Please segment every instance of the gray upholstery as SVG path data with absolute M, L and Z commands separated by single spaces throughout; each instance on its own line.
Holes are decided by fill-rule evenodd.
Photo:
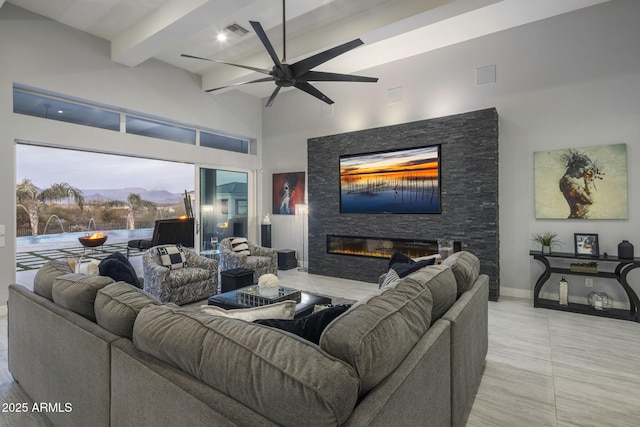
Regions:
M 420 284 L 425 284 L 430 290 L 433 296 L 432 323 L 439 319 L 453 304 L 456 300 L 456 288 L 457 290 L 456 280 L 451 268 L 444 265 L 437 265 L 421 269 L 405 277 L 403 281 L 413 282 Z M 434 277 L 436 271 L 441 272 Z
M 52 302 L 18 285 L 9 285 L 8 319 L 8 364 L 11 374 L 34 402 L 60 402 L 73 404 L 70 412 L 48 412 L 44 414 L 57 426 L 110 426 L 110 373 L 111 359 L 110 344 L 118 338 L 89 320 Z
M 472 253 L 468 251 L 463 251 L 455 253 L 444 260 L 442 264 L 451 266 L 457 282 L 457 295 L 458 297 L 468 290 L 474 283 L 479 276 L 480 262 L 478 258 Z
M 149 305 L 157 305 L 160 303 L 148 294 L 124 282 L 117 282 L 108 285 L 98 291 L 94 304 L 96 321 L 101 327 L 119 336 L 132 339 L 134 322 L 141 309 Z
M 183 248 L 184 253 L 188 267 L 172 270 L 162 265 L 157 248 L 170 245 L 160 245 L 146 251 L 143 256 L 144 290 L 162 302 L 170 302 L 181 305 L 207 298 L 217 293 L 218 283 L 218 264 L 216 260 L 200 256 L 191 250 Z
M 150 426 L 163 427 L 186 426 L 209 426 L 222 427 L 233 426 L 262 427 L 275 427 L 279 425 L 232 398 L 183 371 L 139 350 L 130 340 L 122 339 L 112 343 L 112 365 L 111 422 L 114 427 L 127 426 Z M 231 375 L 243 375 L 242 370 L 238 369 Z
M 320 346 L 329 353 L 351 364 L 358 373 L 361 381 L 361 393 L 365 393 L 372 389 L 384 378 L 397 367 L 407 354 L 421 338 L 430 326 L 433 301 L 431 292 L 427 286 L 414 280 L 406 279 L 388 286 L 370 298 L 359 301 L 325 328 L 320 340 Z M 449 269 L 439 267 L 426 270 L 432 281 L 454 281 L 453 275 L 449 276 Z
M 50 260 L 45 263 L 37 272 L 34 278 L 33 288 L 35 293 L 48 299 L 53 301 L 52 290 L 53 283 L 56 278 L 64 274 L 73 273 L 73 271 L 67 262 L 59 260 Z
M 311 343 L 271 328 L 240 320 L 213 316 L 206 313 L 189 311 L 178 307 L 160 306 L 148 306 L 140 312 L 134 326 L 134 343 L 139 349 L 188 373 L 272 420 L 283 425 L 331 426 L 343 423 L 352 411 L 358 397 L 358 377 L 350 366 L 338 359 L 330 356 Z
M 94 306 L 95 299 L 98 291 L 102 288 L 114 282 L 110 277 L 87 275 L 76 273 L 70 273 L 57 277 L 54 281 L 52 289 L 53 301 L 57 304 L 83 316 L 92 321 L 96 321 Z
M 260 276 L 267 274 L 272 274 L 277 275 L 278 270 L 277 263 L 277 250 L 270 248 L 262 247 L 252 242 L 247 241 L 249 248 L 250 255 L 235 253 L 232 248 L 231 242 L 236 237 L 224 238 L 220 243 L 220 267 L 221 271 L 226 271 L 231 269 L 240 268 L 250 269 L 254 271 L 254 283 L 257 284 Z
M 480 274 L 471 287 L 450 306 L 438 321 L 426 321 L 449 302 L 435 301 L 429 315 L 429 298 L 450 300 L 451 283 L 456 281 L 453 267 L 430 267 L 358 304 L 342 318 L 336 320 L 327 333 L 345 341 L 347 328 L 381 359 L 393 359 L 393 368 L 380 378 L 366 372 L 378 364 L 387 369 L 383 362 L 343 343 L 340 348 L 348 348 L 346 356 L 331 355 L 322 348 L 286 332 L 234 319 L 226 319 L 169 304 L 159 305 L 142 292 L 123 283 L 114 283 L 97 290 L 93 307 L 100 325 L 18 285 L 9 286 L 8 316 L 9 370 L 34 402 L 71 402 L 73 411 L 44 413 L 57 426 L 146 426 L 203 425 L 232 426 L 319 425 L 372 426 L 403 425 L 464 426 L 483 372 L 487 348 L 488 277 Z M 84 305 L 86 294 L 79 292 L 66 295 L 68 303 L 74 295 Z M 418 337 L 410 346 L 396 339 Z M 379 348 L 373 349 L 373 341 L 361 338 L 377 336 Z M 133 341 L 127 337 L 133 321 Z M 406 345 L 405 355 L 397 349 Z M 358 371 L 349 365 L 355 360 Z M 420 334 L 414 331 L 429 327 Z M 395 336 L 386 328 L 394 328 Z
M 450 326 L 448 322 L 441 320 L 434 323 L 398 367 L 375 388 L 368 393 L 356 407 L 345 427 L 431 426 L 436 427 L 450 426 L 451 417 L 450 390 L 450 363 L 449 359 L 450 339 Z
M 488 347 L 488 311 L 489 279 L 487 275 L 480 275 L 467 292 L 463 293 L 450 309 L 442 318 L 451 323 L 452 344 L 451 349 L 451 391 L 452 426 L 464 426 L 470 411 L 473 400 L 483 374 Z

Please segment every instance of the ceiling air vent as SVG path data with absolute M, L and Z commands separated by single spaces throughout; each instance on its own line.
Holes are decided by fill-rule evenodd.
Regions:
M 249 33 L 249 31 L 243 27 L 236 23 L 233 23 L 225 28 L 225 30 L 236 35 L 236 36 L 241 37 Z

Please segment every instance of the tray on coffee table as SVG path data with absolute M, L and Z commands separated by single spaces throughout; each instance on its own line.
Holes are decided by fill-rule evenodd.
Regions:
M 244 288 L 238 289 L 236 295 L 237 300 L 239 303 L 251 306 L 262 306 L 288 300 L 294 300 L 298 304 L 301 300 L 301 291 L 296 289 L 284 287 L 279 287 L 277 295 L 262 295 L 258 286 L 250 286 Z

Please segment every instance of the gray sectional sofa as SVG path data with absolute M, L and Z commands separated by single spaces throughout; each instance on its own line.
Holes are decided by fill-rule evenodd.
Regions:
M 62 426 L 175 426 L 179 425 L 254 426 L 284 425 L 299 426 L 452 426 L 464 425 L 482 375 L 487 349 L 488 276 L 479 275 L 479 261 L 470 252 L 460 252 L 447 259 L 443 265 L 426 267 L 403 278 L 385 281 L 387 286 L 369 298 L 359 301 L 325 328 L 318 345 L 281 330 L 241 320 L 213 316 L 202 311 L 162 303 L 124 282 L 106 283 L 104 279 L 67 273 L 49 265 L 35 277 L 34 293 L 19 285 L 9 286 L 9 370 L 33 401 L 68 403 L 73 410 L 46 413 L 54 424 Z

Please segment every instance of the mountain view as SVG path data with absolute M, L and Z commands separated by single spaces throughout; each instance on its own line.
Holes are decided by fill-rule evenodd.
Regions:
M 130 193 L 139 194 L 142 199 L 148 201 L 158 204 L 173 204 L 182 203 L 184 197 L 184 193 L 174 193 L 164 190 L 148 190 L 144 188 L 136 187 L 129 187 L 131 188 L 111 189 L 99 189 L 81 190 L 84 196 L 87 201 L 104 200 L 116 200 L 126 202 Z

